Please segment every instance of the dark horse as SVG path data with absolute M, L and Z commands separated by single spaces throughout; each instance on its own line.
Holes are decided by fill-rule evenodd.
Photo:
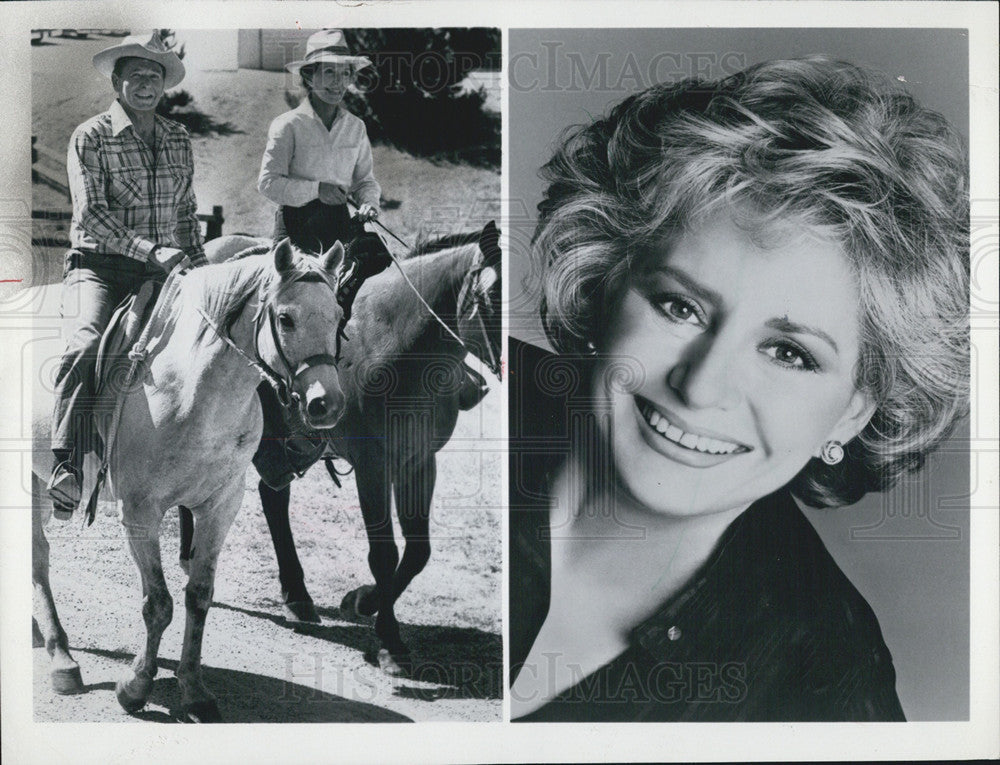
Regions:
M 380 641 L 379 664 L 389 674 L 404 674 L 411 660 L 394 613 L 394 604 L 412 580 L 424 568 L 430 557 L 429 514 L 436 478 L 436 454 L 451 438 L 459 411 L 471 403 L 460 400 L 465 379 L 464 359 L 469 351 L 486 363 L 499 378 L 500 338 L 501 262 L 498 231 L 492 221 L 478 235 L 449 237 L 421 246 L 400 264 L 412 284 L 449 330 L 429 312 L 395 266 L 365 282 L 357 295 L 339 363 L 340 381 L 348 403 L 336 428 L 314 437 L 326 439 L 331 453 L 347 461 L 355 470 L 359 499 L 369 542 L 368 560 L 375 582 L 348 593 L 339 605 L 343 616 L 375 616 L 375 632 Z M 318 622 L 294 545 L 289 520 L 290 489 L 274 491 L 261 482 L 259 487 L 263 507 L 276 552 L 286 616 L 290 622 Z M 401 558 L 393 536 L 391 508 L 393 498 L 406 545 Z

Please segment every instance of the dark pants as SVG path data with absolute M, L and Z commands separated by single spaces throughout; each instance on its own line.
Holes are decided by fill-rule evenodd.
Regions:
M 92 414 L 95 401 L 94 369 L 100 340 L 116 307 L 128 296 L 137 291 L 143 282 L 151 278 L 163 280 L 166 274 L 155 266 L 121 256 L 71 250 L 67 253 L 63 279 L 62 309 L 63 330 L 66 346 L 55 380 L 55 404 L 52 419 L 52 450 L 71 454 L 75 464 L 80 465 L 86 452 L 94 450 L 96 443 Z
M 352 222 L 346 205 L 329 206 L 315 199 L 301 207 L 279 206 L 275 216 L 274 241 L 278 242 L 287 236 L 298 249 L 316 253 L 323 253 L 339 240 L 346 247 L 351 240 L 363 230 L 362 225 Z

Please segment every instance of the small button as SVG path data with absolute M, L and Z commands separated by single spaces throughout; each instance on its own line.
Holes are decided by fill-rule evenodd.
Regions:
M 679 627 L 675 626 L 671 626 L 667 631 L 667 635 L 668 639 L 672 641 L 676 641 L 680 639 L 682 635 L 682 632 Z

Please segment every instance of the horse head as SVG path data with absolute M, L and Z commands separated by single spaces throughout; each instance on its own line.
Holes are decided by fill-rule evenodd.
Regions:
M 317 259 L 297 252 L 286 238 L 273 248 L 274 276 L 263 285 L 255 325 L 258 357 L 276 385 L 279 397 L 285 403 L 294 402 L 304 423 L 314 429 L 330 429 L 340 420 L 346 401 L 340 382 L 335 358 L 338 327 L 343 314 L 336 298 L 336 289 L 344 257 L 344 247 L 338 242 Z
M 499 232 L 494 222 L 490 221 L 483 229 L 478 240 L 479 254 L 464 281 L 458 297 L 457 310 L 458 334 L 474 355 L 481 359 L 499 379 L 501 375 L 500 359 L 501 353 L 501 304 L 502 294 L 501 271 L 501 251 L 499 245 Z

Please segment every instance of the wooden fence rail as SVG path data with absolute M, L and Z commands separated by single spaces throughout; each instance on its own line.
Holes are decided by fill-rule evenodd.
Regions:
M 222 227 L 224 222 L 223 205 L 214 205 L 211 213 L 198 213 L 197 217 L 199 221 L 205 224 L 204 239 L 206 241 L 222 236 Z M 44 210 L 32 209 L 32 220 L 59 222 L 69 222 L 72 218 L 72 213 L 67 211 Z M 31 245 L 38 246 L 68 248 L 71 244 L 65 236 L 33 236 Z

